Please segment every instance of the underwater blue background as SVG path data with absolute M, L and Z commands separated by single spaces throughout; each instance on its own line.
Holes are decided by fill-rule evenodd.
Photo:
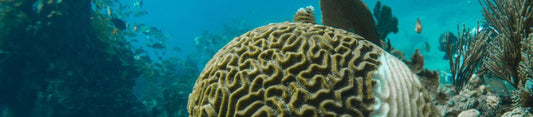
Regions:
M 204 31 L 217 32 L 222 30 L 223 25 L 230 24 L 237 22 L 243 22 L 252 27 L 256 27 L 273 23 L 291 21 L 296 10 L 310 5 L 315 8 L 317 22 L 321 21 L 320 9 L 318 0 L 278 0 L 260 1 L 238 0 L 221 1 L 205 0 L 178 1 L 158 0 L 146 0 L 143 7 L 148 11 L 147 15 L 135 18 L 131 21 L 140 22 L 153 25 L 172 35 L 173 40 L 166 44 L 181 47 L 182 51 L 173 55 L 178 56 L 182 56 L 195 52 L 194 43 L 193 39 Z M 393 46 L 405 52 L 406 56 L 414 54 L 415 49 L 424 50 L 424 46 L 426 41 L 430 44 L 430 51 L 421 51 L 426 61 L 426 67 L 430 69 L 437 69 L 440 71 L 448 71 L 449 69 L 447 61 L 443 59 L 444 52 L 438 50 L 439 44 L 438 42 L 439 36 L 445 32 L 450 32 L 457 34 L 458 25 L 462 26 L 464 23 L 468 27 L 475 28 L 478 22 L 482 20 L 480 3 L 476 0 L 381 0 L 382 3 L 392 8 L 392 14 L 398 18 L 399 22 L 398 26 L 399 30 L 396 34 L 389 34 L 388 38 L 390 38 Z M 423 29 L 422 34 L 417 34 L 414 30 L 417 18 L 421 18 Z M 368 5 L 369 9 L 373 9 L 377 0 L 362 0 Z

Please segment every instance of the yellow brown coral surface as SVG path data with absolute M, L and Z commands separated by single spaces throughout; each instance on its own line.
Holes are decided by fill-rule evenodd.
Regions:
M 386 70 L 395 69 L 390 67 L 380 68 L 380 56 L 389 55 L 380 48 L 359 36 L 340 29 L 306 23 L 279 23 L 260 27 L 246 33 L 230 42 L 217 53 L 207 64 L 199 77 L 189 98 L 188 111 L 191 116 L 303 116 L 307 117 L 316 116 L 369 116 L 375 108 L 380 110 L 376 115 L 390 115 L 389 111 L 397 111 L 397 106 L 402 108 L 417 105 L 427 105 L 434 106 L 425 98 L 418 98 L 422 91 L 420 85 L 408 86 L 404 84 L 396 85 L 380 85 L 381 90 L 372 86 L 377 83 L 389 79 L 395 79 L 404 82 L 412 82 L 419 84 L 416 75 L 412 74 L 403 63 L 395 63 L 408 71 L 401 76 L 411 76 L 411 78 L 398 77 L 394 78 L 381 78 L 381 81 L 373 80 L 373 76 L 391 77 Z M 379 99 L 374 96 L 373 90 L 380 91 L 393 91 L 389 94 L 404 93 L 405 98 L 388 98 L 396 96 L 386 96 Z M 429 115 L 423 112 L 433 112 L 427 108 L 418 108 L 405 108 L 405 111 L 421 112 L 416 115 Z M 408 95 L 416 95 L 417 99 L 403 100 L 399 103 L 404 105 L 395 106 L 387 103 L 412 97 Z M 389 104 L 387 109 L 375 107 Z M 382 69 L 383 74 L 378 74 L 378 69 Z M 377 99 L 384 103 L 376 103 L 376 99 Z

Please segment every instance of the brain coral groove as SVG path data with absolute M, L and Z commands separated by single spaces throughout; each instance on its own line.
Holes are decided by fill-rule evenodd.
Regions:
M 208 63 L 199 77 L 189 99 L 188 109 L 191 116 L 321 116 L 368 116 L 373 109 L 374 97 L 371 86 L 376 82 L 372 81 L 373 72 L 377 70 L 380 63 L 377 56 L 384 52 L 369 41 L 363 41 L 362 37 L 343 30 L 307 23 L 278 23 L 257 28 L 234 39 L 219 51 Z

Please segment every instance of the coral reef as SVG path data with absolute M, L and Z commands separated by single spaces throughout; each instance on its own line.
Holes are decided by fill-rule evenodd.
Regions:
M 320 0 L 320 6 L 322 14 L 322 24 L 327 26 L 331 26 L 337 28 L 343 29 L 347 31 L 353 32 L 362 36 L 366 39 L 375 44 L 381 45 L 381 39 L 378 34 L 376 25 L 371 13 L 367 5 L 360 0 Z
M 394 15 L 393 17 L 391 9 L 389 6 L 383 5 L 378 0 L 373 10 L 374 16 L 376 18 L 377 24 L 377 29 L 380 35 L 381 40 L 382 39 L 386 39 L 387 35 L 392 32 L 393 33 L 397 33 L 398 31 L 398 20 Z
M 396 116 L 532 116 L 533 94 L 533 2 L 529 0 L 482 0 L 485 30 L 469 33 L 467 28 L 459 29 L 457 37 L 450 33 L 445 33 L 440 40 L 442 51 L 446 51 L 445 58 L 450 60 L 453 84 L 440 87 L 440 77 L 438 72 L 424 69 L 424 58 L 418 50 L 407 60 L 402 51 L 393 48 L 386 38 L 388 34 L 397 32 L 398 19 L 391 14 L 391 8 L 378 1 L 372 13 L 361 0 L 320 0 L 324 26 L 317 25 L 313 7 L 300 8 L 294 16 L 295 23 L 276 23 L 254 29 L 243 22 L 226 24 L 220 33 L 206 32 L 194 38 L 195 46 L 198 51 L 184 59 L 165 56 L 169 47 L 163 39 L 169 36 L 156 27 L 128 22 L 128 17 L 142 15 L 147 11 L 122 11 L 130 6 L 118 4 L 119 0 L 0 0 L 0 93 L 0 115 L 9 117 L 22 116 L 213 116 Z M 142 0 L 135 0 L 133 4 L 142 5 Z M 153 38 L 144 41 L 142 36 Z M 200 74 L 198 67 L 205 69 Z
M 422 116 L 438 116 L 434 107 L 429 97 L 422 88 L 417 76 L 413 74 L 405 64 L 385 52 L 375 45 L 361 37 L 340 29 L 306 23 L 277 23 L 257 28 L 234 39 L 218 52 L 206 66 L 199 77 L 189 98 L 188 112 L 193 116 L 322 116 L 335 115 L 340 116 L 349 115 L 356 116 L 381 115 L 400 115 L 411 116 L 410 114 Z M 400 80 L 395 82 L 392 78 Z

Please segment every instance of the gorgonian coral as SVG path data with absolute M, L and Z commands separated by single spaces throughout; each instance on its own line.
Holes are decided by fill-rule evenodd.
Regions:
M 530 56 L 531 53 L 522 53 L 528 51 L 529 45 L 525 44 L 521 44 L 526 40 L 528 40 L 529 34 L 531 33 L 533 25 L 533 2 L 530 0 L 484 0 L 483 13 L 484 18 L 486 21 L 485 23 L 493 27 L 496 35 L 490 41 L 490 53 L 488 58 L 485 63 L 485 67 L 494 75 L 499 78 L 506 80 L 514 86 L 518 88 L 522 87 L 528 76 L 532 72 L 521 66 L 532 66 L 527 64 L 527 61 L 523 61 L 523 56 Z
M 477 73 L 480 68 L 479 66 L 481 65 L 488 44 L 485 42 L 488 40 L 490 33 L 480 33 L 470 34 L 467 29 L 463 25 L 463 29 L 459 29 L 458 39 L 455 43 L 451 42 L 453 41 L 449 34 L 446 34 L 447 45 L 446 50 L 448 57 L 451 71 L 452 75 L 452 81 L 455 87 L 456 91 L 460 91 L 473 74 Z

